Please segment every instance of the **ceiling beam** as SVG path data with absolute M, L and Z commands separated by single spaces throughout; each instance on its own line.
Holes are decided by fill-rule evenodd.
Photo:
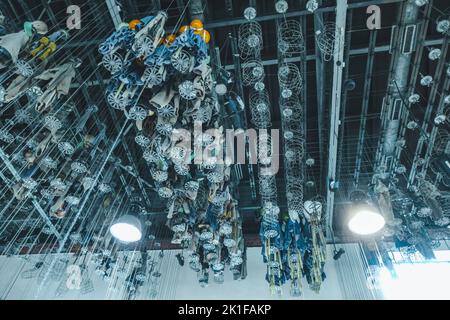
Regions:
M 323 185 L 324 179 L 323 175 L 325 171 L 324 160 L 324 142 L 323 133 L 325 129 L 323 125 L 323 121 L 325 116 L 324 108 L 325 94 L 324 95 L 326 77 L 325 70 L 324 61 L 319 47 L 317 41 L 315 41 L 315 68 L 317 111 L 317 127 L 318 131 L 319 153 L 319 166 L 320 170 L 319 181 L 319 193 L 323 191 Z M 314 14 L 314 35 L 321 31 L 323 24 L 323 13 L 316 11 Z M 321 1 L 319 1 L 319 5 L 321 5 Z
M 350 56 L 365 55 L 369 53 L 370 47 L 366 48 L 352 49 L 349 52 Z M 424 45 L 427 46 L 441 45 L 445 39 L 434 39 L 432 40 L 428 40 L 424 42 Z M 382 46 L 378 46 L 374 48 L 374 53 L 384 53 L 389 52 L 390 46 L 388 45 L 384 45 Z M 285 62 L 289 63 L 293 63 L 303 61 L 302 57 L 285 57 Z M 267 60 L 262 60 L 262 64 L 266 66 L 270 65 L 274 65 L 278 64 L 278 59 L 265 59 Z M 305 58 L 308 61 L 316 60 L 318 56 L 314 55 L 306 55 Z M 223 67 L 227 70 L 233 70 L 235 65 L 230 64 Z
M 234 25 L 239 25 L 248 21 L 243 17 L 242 18 L 228 19 L 223 19 L 215 21 L 205 22 L 205 28 L 208 29 L 227 27 Z M 373 0 L 371 1 L 360 1 L 362 2 L 348 4 L 348 10 L 354 9 L 363 8 L 367 7 L 371 5 L 384 5 L 388 4 L 402 2 L 406 0 Z M 305 9 L 306 10 L 299 10 L 295 11 L 287 12 L 283 14 L 283 18 L 287 19 L 307 15 L 311 15 L 311 12 Z M 278 12 L 277 14 L 272 14 L 259 16 L 255 17 L 254 21 L 261 22 L 265 21 L 276 20 L 279 16 Z M 317 9 L 315 12 L 316 13 L 336 12 L 336 6 L 329 6 L 327 7 L 322 7 Z
M 339 118 L 340 114 L 342 91 L 342 84 L 343 74 L 344 62 L 345 36 L 347 9 L 348 7 L 347 0 L 337 0 L 336 21 L 336 25 L 334 51 L 333 77 L 332 94 L 331 98 L 332 100 L 330 115 L 329 151 L 327 178 L 327 189 L 326 220 L 329 227 L 332 231 L 332 225 L 334 206 L 334 193 L 329 186 L 329 183 L 336 180 L 336 168 L 338 145 L 338 139 L 340 122 Z
M 120 8 L 117 4 L 115 0 L 105 0 L 106 3 L 113 22 L 116 29 L 117 30 L 118 30 L 121 23 L 122 23 L 122 19 L 120 15 Z
M 342 100 L 340 113 L 340 117 L 342 124 L 339 129 L 338 146 L 337 160 L 336 177 L 336 181 L 341 181 L 341 175 L 342 169 L 347 168 L 341 164 L 345 161 L 347 162 L 348 149 L 345 148 L 346 154 L 344 154 L 344 147 L 348 146 L 344 144 L 347 106 L 349 100 L 348 89 L 344 88 L 342 95 Z M 345 47 L 344 52 L 345 62 L 345 66 L 347 66 L 344 70 L 344 74 L 343 76 L 345 81 L 349 81 L 350 59 L 350 55 L 349 53 L 351 45 L 352 35 L 353 11 L 348 11 L 348 16 L 346 20 L 346 24 Z M 345 188 L 341 188 L 341 194 L 346 192 Z
M 290 63 L 300 62 L 305 60 L 310 61 L 318 59 L 316 55 L 305 55 L 303 59 L 302 56 L 294 57 L 289 57 L 285 58 L 285 62 Z M 350 56 L 364 55 L 369 53 L 369 48 L 362 48 L 358 49 L 353 49 L 349 51 Z M 85 84 L 87 87 L 106 84 L 109 82 L 109 79 L 105 79 L 101 81 L 96 80 L 92 81 L 86 81 Z M 430 46 L 439 45 L 443 43 L 444 39 L 435 39 L 431 40 L 424 41 L 424 46 Z M 374 48 L 374 53 L 382 53 L 389 52 L 389 45 L 384 45 L 382 46 L 378 46 Z M 266 66 L 279 64 L 277 59 L 265 59 L 267 60 L 262 60 L 262 65 Z M 235 64 L 230 64 L 223 66 L 226 70 L 235 70 L 236 67 Z M 71 88 L 76 88 L 81 85 L 78 83 L 72 83 Z M 92 45 L 95 43 L 87 41 L 87 45 Z
M 230 18 L 211 21 L 205 21 L 205 29 L 211 31 L 216 28 L 220 28 L 240 25 L 248 21 L 243 17 L 241 18 Z M 370 1 L 364 1 L 357 3 L 348 4 L 348 10 L 362 8 L 372 5 L 384 5 L 402 2 L 406 0 L 374 0 Z M 64 46 L 68 48 L 73 47 L 90 45 L 94 46 L 99 44 L 104 41 L 104 38 L 92 40 L 68 43 Z M 298 11 L 286 12 L 283 17 L 287 19 L 291 18 L 304 16 L 312 14 L 307 10 L 296 10 Z M 269 15 L 264 15 L 258 16 L 253 20 L 258 22 L 275 20 L 280 14 L 271 14 Z M 336 11 L 336 6 L 318 8 L 315 13 L 331 13 Z M 170 31 L 174 29 L 174 26 L 169 26 L 165 29 Z M 114 0 L 105 0 L 108 2 L 114 2 Z M 116 17 L 116 13 L 111 13 Z M 142 13 L 143 16 L 146 13 Z

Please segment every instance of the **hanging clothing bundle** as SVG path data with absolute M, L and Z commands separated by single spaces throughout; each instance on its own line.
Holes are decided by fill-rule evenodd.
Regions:
M 164 26 L 167 19 L 166 13 L 160 12 L 155 16 L 149 16 L 123 25 L 99 46 L 99 51 L 103 56 L 103 65 L 112 75 L 106 93 L 107 100 L 112 108 L 122 110 L 128 119 L 135 121 L 138 132 L 135 141 L 143 149 L 143 157 L 150 169 L 150 173 L 158 196 L 167 202 L 167 226 L 174 232 L 172 243 L 180 245 L 188 255 L 188 265 L 198 273 L 200 285 L 206 285 L 209 281 L 209 274 L 212 270 L 214 282 L 223 283 L 223 273 L 227 264 L 236 278 L 246 278 L 242 221 L 230 185 L 230 167 L 223 162 L 223 131 L 217 98 L 212 90 L 213 82 L 208 49 L 209 36 L 201 21 L 193 20 L 190 25 L 181 27 L 177 34 L 164 35 Z M 211 133 L 194 131 L 196 127 L 210 129 Z M 184 256 L 178 256 L 179 261 L 184 261 Z M 192 150 L 192 132 L 195 146 Z M 198 116 L 200 112 L 205 116 Z

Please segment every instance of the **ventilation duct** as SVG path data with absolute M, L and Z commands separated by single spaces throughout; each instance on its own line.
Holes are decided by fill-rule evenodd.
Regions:
M 399 54 L 393 70 L 393 79 L 396 83 L 394 91 L 390 100 L 395 102 L 389 106 L 391 110 L 389 113 L 390 116 L 384 128 L 383 151 L 383 155 L 386 156 L 392 155 L 395 150 L 400 125 L 401 111 L 401 98 L 404 94 L 407 88 L 408 79 L 412 56 L 410 54 L 414 47 L 415 43 L 415 25 L 417 21 L 419 9 L 415 4 L 408 2 L 405 9 L 402 17 L 400 21 L 400 25 L 405 25 L 402 42 L 400 48 Z

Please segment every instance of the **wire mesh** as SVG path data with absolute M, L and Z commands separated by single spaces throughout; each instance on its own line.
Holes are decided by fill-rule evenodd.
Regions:
M 259 60 L 253 59 L 249 59 L 245 61 L 244 61 L 242 65 L 242 79 L 244 86 L 250 86 L 254 85 L 258 82 L 261 82 L 264 78 L 264 68 L 261 61 Z
M 245 59 L 248 57 L 258 57 L 263 46 L 263 42 L 262 31 L 261 27 L 259 23 L 255 21 L 250 21 L 240 25 L 238 35 L 238 45 L 241 53 L 241 57 Z
M 252 114 L 251 120 L 254 125 L 259 128 L 268 128 L 271 124 L 270 101 L 267 91 L 263 90 L 264 91 L 252 91 L 250 95 L 250 102 L 251 116 Z
M 335 33 L 336 27 L 335 23 L 328 22 L 323 25 L 321 29 L 316 31 L 315 38 L 316 38 L 316 42 L 322 54 L 323 59 L 326 61 L 330 61 L 333 57 L 334 51 Z
M 278 32 L 278 48 L 281 53 L 288 56 L 295 54 L 298 54 L 304 51 L 304 39 L 301 26 L 299 21 L 295 20 L 286 20 L 280 24 Z
M 285 63 L 279 66 L 278 77 L 281 93 L 282 98 L 286 99 L 291 97 L 295 94 L 301 89 L 303 85 L 303 81 L 301 73 L 299 69 L 295 64 L 289 63 Z

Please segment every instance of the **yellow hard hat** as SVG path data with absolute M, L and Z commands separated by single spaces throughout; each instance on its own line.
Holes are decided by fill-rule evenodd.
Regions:
M 178 31 L 179 34 L 181 34 L 185 32 L 190 29 L 190 26 L 188 25 L 184 25 L 183 27 L 182 25 Z
M 134 30 L 136 30 L 136 26 L 140 24 L 142 22 L 138 19 L 133 19 L 135 20 L 130 21 L 128 25 L 129 27 L 129 29 Z
M 194 29 L 195 30 L 203 30 L 203 25 L 202 21 L 201 21 L 197 19 L 193 20 L 192 20 L 190 24 L 190 27 Z
M 206 44 L 208 44 L 210 40 L 210 33 L 206 30 L 197 30 L 193 32 L 198 35 L 203 39 Z

